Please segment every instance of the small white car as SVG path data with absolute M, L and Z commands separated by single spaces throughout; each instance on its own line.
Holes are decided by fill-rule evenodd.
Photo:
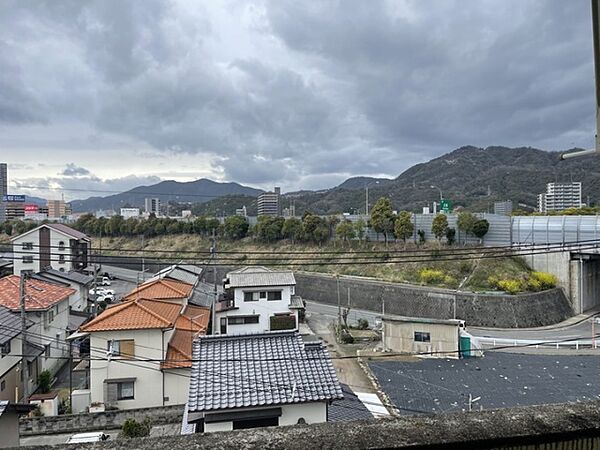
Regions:
M 98 277 L 97 280 L 97 285 L 102 286 L 110 286 L 111 284 L 109 277 L 105 276 L 101 277 Z
M 110 435 L 105 434 L 102 432 L 88 432 L 86 433 L 80 433 L 72 435 L 67 441 L 66 443 L 69 444 L 81 443 L 98 442 L 105 441 L 109 439 Z

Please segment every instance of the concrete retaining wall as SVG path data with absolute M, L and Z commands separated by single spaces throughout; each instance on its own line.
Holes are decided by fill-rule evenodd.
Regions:
M 121 428 L 126 419 L 133 418 L 139 422 L 149 417 L 153 425 L 159 425 L 181 423 L 183 415 L 184 405 L 161 407 L 108 411 L 99 413 L 66 415 L 49 417 L 21 418 L 20 423 L 20 436 L 66 433 L 77 433 Z
M 559 288 L 547 291 L 513 296 L 507 295 L 487 295 L 459 292 L 456 296 L 456 318 L 467 320 L 467 325 L 476 326 L 516 328 L 543 326 L 558 323 L 573 315 L 573 311 L 562 289 Z M 344 306 L 347 302 L 347 290 L 350 289 L 351 305 L 355 308 L 381 312 L 385 301 L 385 313 L 398 315 L 446 319 L 452 318 L 455 306 L 455 291 L 382 282 L 353 277 L 343 277 L 339 280 L 341 296 Z M 337 306 L 337 286 L 335 277 L 328 275 L 296 272 L 296 293 L 305 299 Z

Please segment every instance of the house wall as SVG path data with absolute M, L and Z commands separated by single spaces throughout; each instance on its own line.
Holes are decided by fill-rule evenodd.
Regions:
M 70 288 L 75 289 L 77 292 L 70 297 L 69 302 L 70 307 L 74 310 L 79 311 L 84 311 L 87 306 L 87 301 L 89 290 L 87 286 L 79 284 L 80 283 L 71 282 L 62 278 L 55 277 L 50 274 L 45 274 L 46 278 L 50 279 L 62 284 L 68 284 Z
M 0 448 L 4 448 L 19 447 L 19 426 L 18 415 L 15 413 L 8 412 L 0 415 Z
M 28 311 L 26 317 L 34 323 L 28 330 L 28 342 L 42 346 L 50 345 L 50 351 L 49 355 L 41 355 L 39 359 L 41 365 L 40 370 L 49 370 L 53 375 L 65 361 L 57 358 L 68 356 L 68 345 L 65 340 L 69 321 L 69 297 L 47 310 L 38 312 Z M 52 321 L 50 321 L 50 310 L 54 310 L 54 316 Z
M 11 350 L 9 354 L 1 358 L 0 359 L 0 400 L 8 400 L 13 402 L 20 399 L 16 398 L 22 393 L 22 383 L 20 379 L 19 364 L 22 358 L 18 355 L 22 355 L 22 342 L 20 336 L 11 339 Z M 4 382 L 4 389 L 1 388 Z
M 270 330 L 270 317 L 276 314 L 282 313 L 295 314 L 297 323 L 297 311 L 288 309 L 295 286 L 269 286 L 271 287 L 248 288 L 234 288 L 234 301 L 237 309 L 226 311 L 221 313 L 217 313 L 217 324 L 216 331 L 220 333 L 220 318 L 224 317 L 237 316 L 259 315 L 259 323 L 255 324 L 249 324 L 227 325 L 227 334 L 237 334 L 262 332 Z M 244 301 L 244 293 L 249 292 L 272 291 L 275 290 L 282 290 L 282 299 L 275 301 L 264 299 L 248 302 Z
M 144 408 L 163 405 L 163 375 L 160 369 L 160 362 L 145 362 L 137 360 L 141 358 L 161 360 L 166 352 L 167 342 L 163 341 L 163 332 L 158 329 L 150 329 L 146 330 L 129 330 L 91 333 L 90 342 L 90 352 L 92 359 L 90 363 L 90 386 L 92 403 L 97 402 L 105 403 L 105 379 L 135 378 L 134 399 L 116 401 L 113 405 L 120 409 Z M 114 357 L 108 362 L 106 352 L 108 340 L 121 340 L 123 339 L 134 339 L 135 343 L 134 349 L 136 361 L 132 361 L 119 357 Z M 103 360 L 93 360 L 99 357 Z
M 301 418 L 308 424 L 322 423 L 327 421 L 327 404 L 324 402 L 311 402 L 309 403 L 302 403 L 286 405 L 282 405 L 282 414 L 279 418 L 279 426 L 296 425 Z M 230 431 L 233 430 L 233 421 L 226 422 L 206 423 L 204 427 L 204 432 Z M 252 408 L 240 408 L 240 411 L 245 411 L 252 410 Z
M 14 274 L 19 275 L 22 270 L 32 270 L 36 272 L 40 272 L 39 242 L 40 244 L 39 230 L 14 238 L 13 243 L 13 250 L 15 251 L 14 264 Z M 50 239 L 51 267 L 58 270 L 69 271 L 73 269 L 73 264 L 71 263 L 72 255 L 70 247 L 70 241 L 71 237 L 56 230 L 50 228 Z M 21 244 L 25 242 L 33 242 L 33 249 L 29 250 L 23 250 Z M 34 259 L 33 263 L 23 263 L 22 257 L 26 255 L 32 255 Z M 62 264 L 59 260 L 59 254 L 65 255 L 65 260 Z M 59 244 L 62 240 L 64 244 L 64 250 L 59 249 Z
M 165 405 L 183 405 L 188 401 L 189 389 L 189 379 L 191 370 L 188 368 L 182 368 L 178 369 L 170 369 L 165 371 L 165 396 L 169 399 L 165 401 Z
M 458 326 L 454 325 L 401 322 L 384 321 L 383 322 L 383 330 L 384 350 L 389 351 L 406 353 L 421 352 L 449 352 L 431 355 L 434 357 L 447 358 L 458 358 L 459 340 L 459 331 Z M 430 333 L 430 342 L 415 342 L 414 335 L 415 332 L 425 332 Z

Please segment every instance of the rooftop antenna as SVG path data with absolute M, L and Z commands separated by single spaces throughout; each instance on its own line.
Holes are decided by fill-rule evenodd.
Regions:
M 595 149 L 586 150 L 568 153 L 563 153 L 560 158 L 562 160 L 578 157 L 591 155 L 600 154 L 600 142 L 598 134 L 600 131 L 600 22 L 599 18 L 600 0 L 591 0 L 592 12 L 593 43 L 594 55 L 595 77 L 596 105 L 596 124 Z

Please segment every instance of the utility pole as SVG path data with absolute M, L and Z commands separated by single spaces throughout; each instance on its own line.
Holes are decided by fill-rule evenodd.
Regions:
M 368 190 L 368 186 L 367 184 L 365 188 L 366 194 L 365 203 L 366 207 L 365 209 L 367 218 L 369 214 L 369 203 Z
M 100 274 L 102 274 L 102 229 L 100 229 L 100 233 L 99 248 L 99 258 Z
M 341 307 L 340 290 L 339 279 L 339 275 L 336 275 L 337 293 L 338 313 L 338 328 L 342 327 L 341 326 Z
M 27 355 L 27 329 L 26 306 L 26 281 L 30 275 L 30 271 L 22 271 L 20 279 L 20 310 L 21 318 L 22 352 L 23 395 L 24 402 L 28 403 L 29 391 L 29 371 Z
M 142 233 L 141 237 L 142 241 L 142 281 L 145 281 L 145 267 L 144 248 L 144 236 Z
M 217 287 L 217 277 L 216 256 L 217 252 L 216 243 L 216 235 L 215 228 L 213 228 L 212 231 L 211 262 L 212 260 L 213 269 L 214 294 L 212 312 L 212 322 L 213 326 L 212 335 L 216 334 L 217 325 L 216 322 L 216 308 L 218 296 Z

